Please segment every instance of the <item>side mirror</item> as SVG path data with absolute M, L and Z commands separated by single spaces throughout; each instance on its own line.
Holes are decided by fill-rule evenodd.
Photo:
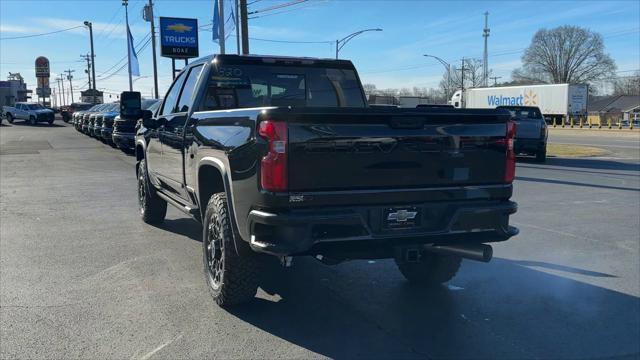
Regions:
M 142 120 L 142 124 L 145 128 L 152 129 L 156 129 L 163 125 L 164 123 L 163 118 L 157 119 L 159 118 L 153 118 L 153 114 L 151 111 L 147 110 L 142 110 L 141 116 Z
M 121 118 L 126 119 L 137 119 L 141 117 L 141 94 L 138 92 L 132 92 L 126 91 L 121 93 L 120 98 L 120 114 Z

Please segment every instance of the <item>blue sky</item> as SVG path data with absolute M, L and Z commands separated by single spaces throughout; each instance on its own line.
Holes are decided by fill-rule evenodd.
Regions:
M 519 66 L 522 50 L 529 45 L 532 35 L 540 28 L 550 28 L 562 25 L 577 25 L 599 32 L 605 37 L 606 50 L 615 60 L 621 75 L 629 75 L 631 70 L 640 69 L 640 1 L 391 1 L 312 0 L 283 10 L 288 10 L 250 19 L 250 37 L 264 39 L 298 41 L 333 41 L 357 30 L 380 27 L 384 31 L 366 33 L 352 40 L 341 52 L 341 58 L 352 59 L 364 82 L 373 83 L 380 88 L 394 87 L 437 86 L 444 68 L 437 61 L 421 56 L 426 53 L 439 56 L 448 61 L 458 61 L 463 57 L 482 57 L 484 11 L 490 12 L 489 66 L 500 81 L 509 79 L 511 71 Z M 120 66 L 112 67 L 126 55 L 126 44 L 123 7 L 120 0 L 50 1 L 0 0 L 0 38 L 37 34 L 81 25 L 85 19 L 94 23 L 98 87 L 114 94 L 126 89 L 128 83 L 126 70 L 113 74 Z M 88 31 L 81 28 L 70 31 L 33 38 L 0 41 L 0 77 L 5 78 L 8 72 L 21 72 L 32 89 L 35 83 L 33 64 L 36 57 L 42 55 L 50 58 L 52 77 L 67 69 L 75 70 L 75 87 L 86 86 L 85 66 L 79 55 L 89 53 Z M 332 43 L 292 44 L 251 40 L 251 53 L 324 57 L 333 57 L 335 51 Z M 197 17 L 201 25 L 210 23 L 214 0 L 188 1 L 160 1 L 156 3 L 155 16 Z M 139 52 L 141 76 L 134 84 L 135 89 L 149 96 L 152 89 L 151 45 Z M 149 25 L 140 17 L 145 0 L 130 0 L 129 17 L 135 42 L 142 40 L 149 31 Z M 171 61 L 160 57 L 159 68 L 161 94 L 171 82 Z M 218 52 L 218 45 L 211 41 L 211 32 L 200 30 L 200 55 Z M 253 11 L 290 1 L 248 0 Z M 227 51 L 235 52 L 235 37 L 227 39 Z

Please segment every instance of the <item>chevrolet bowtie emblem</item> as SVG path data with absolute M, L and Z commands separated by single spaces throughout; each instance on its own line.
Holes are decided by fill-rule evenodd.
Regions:
M 405 222 L 408 220 L 412 220 L 416 218 L 417 213 L 416 211 L 398 210 L 397 212 L 389 213 L 387 219 L 388 221 Z
M 183 33 L 189 31 L 191 31 L 192 27 L 191 26 L 187 26 L 181 23 L 176 23 L 178 24 L 175 24 L 167 26 L 168 31 L 169 30 L 172 30 L 176 32 Z

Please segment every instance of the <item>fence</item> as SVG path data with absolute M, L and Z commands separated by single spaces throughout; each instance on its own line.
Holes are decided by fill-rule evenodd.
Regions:
M 559 124 L 557 118 L 553 118 L 552 125 L 555 129 L 556 127 L 567 128 L 580 128 L 617 129 L 627 129 L 631 130 L 640 127 L 640 115 L 637 113 L 632 113 L 625 117 L 622 113 L 609 114 L 591 113 L 586 116 L 570 115 L 559 120 Z

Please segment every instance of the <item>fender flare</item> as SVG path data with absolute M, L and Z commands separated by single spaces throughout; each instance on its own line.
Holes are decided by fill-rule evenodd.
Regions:
M 237 217 L 234 206 L 233 188 L 228 171 L 224 163 L 220 160 L 214 157 L 209 156 L 205 156 L 197 163 L 196 175 L 200 173 L 200 168 L 205 165 L 214 167 L 221 173 L 223 185 L 227 199 L 227 204 L 231 222 L 234 244 L 237 253 L 240 254 L 239 250 L 238 241 L 241 237 L 238 228 L 238 224 Z M 196 184 L 195 192 L 198 200 L 199 206 L 203 212 L 202 215 L 203 225 L 204 223 L 204 212 L 206 212 L 206 203 L 203 203 L 200 197 L 200 181 L 199 176 L 196 176 Z

